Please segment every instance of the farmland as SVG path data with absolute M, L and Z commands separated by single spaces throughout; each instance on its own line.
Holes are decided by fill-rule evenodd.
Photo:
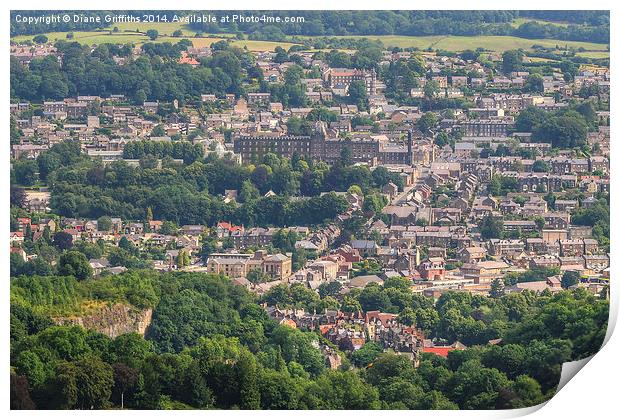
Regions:
M 609 58 L 611 56 L 610 55 L 609 51 L 586 51 L 582 52 L 577 52 L 576 55 L 578 56 L 590 58 L 595 59 Z
M 536 22 L 542 24 L 549 24 L 557 26 L 566 27 L 570 24 L 563 22 L 549 21 L 536 19 L 526 18 L 521 17 L 515 19 L 511 22 L 511 26 L 515 27 L 515 28 L 525 23 L 532 22 Z
M 374 40 L 379 40 L 388 48 L 398 47 L 403 48 L 417 48 L 422 50 L 430 48 L 451 51 L 461 51 L 467 49 L 483 48 L 490 51 L 501 52 L 512 49 L 519 49 L 530 50 L 535 45 L 550 48 L 572 48 L 585 50 L 581 55 L 586 57 L 597 58 L 608 57 L 607 45 L 598 43 L 547 39 L 528 39 L 511 36 L 491 36 L 487 35 L 473 36 L 418 36 L 381 35 L 377 36 L 341 36 L 335 38 L 346 38 L 353 39 L 366 38 Z M 272 50 L 278 45 L 288 50 L 295 42 L 269 41 L 263 41 L 243 39 L 239 40 L 234 38 L 234 34 L 200 34 L 196 38 L 196 32 L 187 25 L 177 22 L 167 23 L 120 23 L 104 30 L 78 32 L 73 32 L 72 40 L 89 45 L 105 43 L 132 43 L 138 45 L 149 42 L 149 38 L 145 34 L 147 30 L 154 29 L 160 32 L 156 42 L 176 42 L 183 37 L 191 39 L 195 47 L 208 46 L 223 39 L 233 39 L 234 45 L 254 51 L 265 51 Z M 67 32 L 51 32 L 45 34 L 51 42 L 67 38 Z M 33 39 L 33 35 L 24 35 L 11 38 L 15 43 Z M 183 34 L 179 37 L 172 37 L 173 33 L 178 30 Z M 514 23 L 524 23 L 526 19 L 517 19 Z M 302 39 L 312 39 L 312 37 L 298 37 Z
M 511 36 L 417 36 L 399 36 L 387 35 L 383 36 L 366 37 L 369 39 L 379 40 L 388 48 L 398 47 L 403 48 L 414 48 L 425 49 L 430 48 L 451 51 L 460 51 L 468 49 L 484 48 L 491 51 L 502 52 L 508 50 L 521 48 L 527 50 L 531 49 L 535 45 L 551 48 L 558 47 L 562 48 L 567 47 L 577 48 L 582 48 L 588 51 L 606 51 L 608 45 L 588 42 L 554 40 L 552 39 L 528 39 Z M 360 36 L 353 37 L 350 36 L 341 38 L 364 38 Z
M 118 32 L 106 31 L 101 31 L 73 32 L 73 38 L 67 39 L 67 32 L 53 32 L 44 34 L 51 41 L 65 40 L 78 42 L 87 45 L 95 45 L 106 43 L 124 44 L 129 43 L 140 45 L 150 41 L 148 37 L 143 32 L 135 32 L 135 28 L 132 30 L 126 29 Z M 184 37 L 190 39 L 195 47 L 200 47 L 209 46 L 213 43 L 226 39 L 231 39 L 231 34 L 207 34 L 197 38 L 193 37 L 196 33 L 183 30 L 183 37 L 175 37 L 169 36 L 175 31 L 167 32 L 160 32 L 160 35 L 155 42 L 168 42 L 175 43 Z M 251 40 L 241 40 L 233 39 L 233 45 L 253 51 L 269 51 L 274 49 L 278 46 L 289 49 L 294 43 Z M 33 36 L 19 36 L 11 39 L 16 42 L 23 42 L 28 40 L 32 40 Z

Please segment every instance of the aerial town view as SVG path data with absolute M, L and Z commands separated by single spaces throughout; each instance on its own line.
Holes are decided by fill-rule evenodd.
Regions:
M 362 410 L 502 410 L 536 406 L 553 398 L 564 362 L 587 358 L 599 351 L 607 330 L 610 292 L 610 11 L 171 11 L 36 11 L 10 12 L 10 408 L 16 410 L 129 409 Z

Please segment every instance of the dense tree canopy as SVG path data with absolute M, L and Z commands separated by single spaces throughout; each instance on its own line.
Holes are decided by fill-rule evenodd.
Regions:
M 58 41 L 56 46 L 63 55 L 62 67 L 54 55 L 32 60 L 28 67 L 23 66 L 16 59 L 11 58 L 11 97 L 32 101 L 51 100 L 60 100 L 68 96 L 83 95 L 95 95 L 105 97 L 115 94 L 122 94 L 140 103 L 145 100 L 160 100 L 170 102 L 176 99 L 182 102 L 199 98 L 202 93 L 212 93 L 221 97 L 227 93 L 242 94 L 241 82 L 247 72 L 253 65 L 253 60 L 243 58 L 250 53 L 233 48 L 216 51 L 213 56 L 203 60 L 199 67 L 194 68 L 186 64 L 178 64 L 176 60 L 180 55 L 181 49 L 187 49 L 187 42 L 173 46 L 169 43 L 159 44 L 146 44 L 142 47 L 146 54 L 122 66 L 115 63 L 106 44 L 90 53 L 90 49 L 75 42 Z
M 551 143 L 553 147 L 560 148 L 570 148 L 581 147 L 585 145 L 588 131 L 596 125 L 596 119 L 590 102 L 586 102 L 582 105 L 555 112 L 549 112 L 533 107 L 529 107 L 519 113 L 515 121 L 515 129 L 519 131 L 532 132 L 534 141 Z
M 359 351 L 340 353 L 345 363 L 337 370 L 328 370 L 318 344 L 325 342 L 316 332 L 293 329 L 271 320 L 252 294 L 221 276 L 185 273 L 129 272 L 79 283 L 72 277 L 16 277 L 11 284 L 11 399 L 13 408 L 97 408 L 118 407 L 151 409 L 160 408 L 368 409 L 373 408 L 395 409 L 514 408 L 538 404 L 552 396 L 561 371 L 561 363 L 593 354 L 603 341 L 607 319 L 607 303 L 583 290 L 549 296 L 526 293 L 490 298 L 459 292 L 446 293 L 435 303 L 411 292 L 404 279 L 390 279 L 384 286 L 370 285 L 365 290 L 346 295 L 373 310 L 413 312 L 413 324 L 435 337 L 449 342 L 458 340 L 472 347 L 465 351 L 451 351 L 446 359 L 424 354 L 417 369 L 408 357 L 384 351 L 373 342 L 366 343 Z M 119 302 L 153 309 L 153 320 L 145 339 L 136 334 L 120 335 L 114 339 L 78 326 L 54 326 L 48 316 L 74 314 L 92 297 L 102 302 Z M 275 290 L 264 298 L 271 304 L 299 306 L 318 305 L 324 300 L 340 304 L 339 292 L 323 297 L 303 287 Z M 500 345 L 486 345 L 490 338 L 502 338 Z M 358 368 L 351 367 L 348 356 Z
M 251 165 L 242 166 L 228 159 L 202 158 L 201 149 L 186 142 L 136 142 L 128 143 L 127 157 L 141 158 L 140 165 L 136 167 L 119 160 L 107 166 L 73 151 L 73 142 L 60 143 L 38 157 L 37 162 L 52 190 L 51 206 L 54 213 L 67 217 L 87 217 L 95 219 L 109 215 L 127 220 L 144 220 L 149 213 L 152 218 L 182 224 L 198 224 L 213 225 L 224 219 L 248 226 L 270 226 L 315 225 L 329 221 L 346 210 L 348 205 L 344 197 L 331 195 L 330 191 L 346 191 L 353 185 L 359 186 L 364 194 L 379 190 L 390 181 L 402 188 L 402 180 L 398 175 L 379 168 L 372 172 L 366 167 L 337 164 L 329 167 L 323 163 L 309 163 L 296 156 L 290 160 L 271 154 L 265 155 L 261 161 Z M 221 197 L 226 189 L 240 191 L 242 204 L 226 203 Z M 61 250 L 72 247 L 71 237 L 59 237 L 67 233 L 58 233 L 54 239 Z M 160 166 L 148 163 L 148 156 L 163 158 Z M 169 158 L 183 158 L 185 163 L 176 163 Z M 273 191 L 277 196 L 262 197 L 269 191 Z M 18 166 L 14 166 L 12 176 L 17 177 Z M 290 197 L 302 195 L 304 199 L 294 200 Z

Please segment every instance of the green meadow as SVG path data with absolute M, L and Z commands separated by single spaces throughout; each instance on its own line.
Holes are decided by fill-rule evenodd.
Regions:
M 336 38 L 366 38 L 374 40 L 379 40 L 388 48 L 398 47 L 405 48 L 417 48 L 422 50 L 430 48 L 451 51 L 459 51 L 480 48 L 491 51 L 500 52 L 513 49 L 519 49 L 530 50 L 535 45 L 551 48 L 566 48 L 585 49 L 580 55 L 593 58 L 601 58 L 608 57 L 607 45 L 589 42 L 567 41 L 548 39 L 528 39 L 511 36 L 414 36 L 382 35 L 380 36 L 342 36 Z M 235 40 L 233 34 L 203 34 L 199 37 L 195 37 L 196 32 L 187 25 L 177 22 L 160 23 L 118 23 L 104 30 L 90 31 L 74 31 L 72 40 L 89 45 L 105 43 L 132 43 L 139 45 L 150 41 L 145 34 L 148 29 L 155 29 L 160 33 L 155 42 L 175 42 L 182 38 L 189 38 L 196 47 L 208 46 L 223 39 L 233 39 L 234 45 L 254 51 L 272 51 L 277 45 L 287 49 L 296 43 L 285 42 L 246 40 Z M 45 34 L 51 42 L 67 38 L 67 32 L 51 32 Z M 25 35 L 11 38 L 15 43 L 33 39 L 33 35 Z M 172 37 L 173 33 L 179 29 L 183 34 L 179 37 Z M 519 18 L 512 23 L 519 24 L 529 20 Z M 307 39 L 312 37 L 301 37 Z

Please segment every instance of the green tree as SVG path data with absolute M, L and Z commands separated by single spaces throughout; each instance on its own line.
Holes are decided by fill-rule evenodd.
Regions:
M 34 410 L 36 407 L 30 395 L 28 382 L 26 378 L 12 373 L 10 376 L 10 410 Z
M 415 370 L 412 361 L 403 355 L 397 355 L 391 352 L 381 353 L 366 371 L 366 378 L 369 383 L 376 386 L 382 382 L 392 380 L 399 377 L 404 378 L 415 376 Z
M 455 373 L 449 392 L 450 399 L 458 403 L 460 408 L 475 409 L 494 409 L 499 395 L 500 390 L 510 387 L 510 382 L 505 374 L 495 369 L 491 369 L 483 367 L 479 360 L 468 360 L 461 365 Z
M 524 88 L 525 92 L 538 93 L 544 93 L 544 84 L 543 86 L 544 78 L 539 74 L 535 73 L 528 76 L 525 83 Z
M 44 44 L 48 42 L 48 40 L 47 36 L 40 34 L 33 37 L 33 42 L 35 42 L 37 44 Z
M 341 148 L 340 156 L 340 160 L 339 163 L 343 166 L 348 166 L 352 164 L 353 162 L 353 155 L 350 147 L 349 146 L 345 146 Z
M 421 402 L 420 400 L 424 393 L 423 389 L 418 385 L 412 383 L 405 379 L 397 378 L 379 386 L 381 400 L 388 403 L 391 408 L 397 408 L 417 409 Z
M 47 375 L 45 366 L 37 354 L 30 350 L 25 350 L 20 353 L 15 363 L 16 372 L 27 379 L 30 386 L 34 388 L 37 388 L 44 384 Z
M 450 140 L 447 134 L 446 133 L 442 131 L 443 132 L 438 133 L 435 139 L 434 144 L 441 148 L 445 147 L 446 145 L 450 144 Z
M 73 363 L 63 361 L 56 365 L 55 370 L 55 374 L 51 381 L 52 397 L 45 402 L 50 408 L 57 409 L 62 409 L 66 410 L 75 408 L 78 400 L 78 391 L 77 368 Z
M 56 153 L 45 152 L 40 154 L 37 159 L 37 162 L 39 171 L 39 175 L 41 179 L 46 180 L 49 174 L 58 169 L 61 165 L 61 161 Z
M 299 408 L 298 400 L 301 396 L 298 384 L 289 374 L 282 372 L 278 372 L 271 369 L 260 369 L 258 385 L 260 390 L 261 409 L 288 409 L 290 410 Z
M 284 80 L 286 84 L 291 85 L 296 85 L 300 83 L 304 75 L 304 72 L 302 67 L 298 65 L 292 65 L 285 71 L 284 76 Z
M 108 216 L 101 216 L 101 217 L 97 219 L 97 229 L 100 231 L 104 232 L 108 232 L 111 230 L 112 226 L 112 221 L 110 217 Z
M 493 215 L 486 215 L 482 220 L 479 227 L 480 231 L 481 237 L 486 240 L 494 238 L 502 238 L 503 234 L 503 221 L 501 217 L 491 216 Z
M 261 268 L 256 268 L 251 270 L 250 270 L 247 275 L 247 280 L 254 284 L 258 284 L 266 281 L 270 278 L 265 274 L 264 274 Z
M 156 30 L 154 29 L 150 29 L 146 31 L 146 33 L 147 37 L 152 41 L 153 41 L 158 38 L 159 34 L 160 33 Z
M 134 390 L 138 382 L 139 376 L 139 371 L 122 363 L 114 363 L 112 366 L 113 370 L 114 384 L 112 392 L 112 396 L 118 396 L 121 409 L 123 409 L 125 404 L 125 394 Z
M 27 159 L 21 159 L 14 162 L 12 166 L 12 171 L 14 175 L 15 181 L 20 185 L 24 186 L 28 186 L 32 185 L 36 182 L 38 178 L 37 176 L 38 166 L 35 160 Z
M 243 181 L 239 195 L 240 201 L 245 203 L 249 201 L 260 197 L 260 193 L 258 189 L 250 180 Z
M 371 364 L 377 357 L 379 355 L 383 353 L 383 349 L 381 345 L 373 341 L 368 341 L 359 349 L 353 352 L 351 356 L 351 359 L 356 366 L 361 367 L 365 367 Z
M 72 235 L 63 231 L 61 231 L 54 234 L 53 241 L 54 246 L 61 250 L 65 250 L 70 249 L 73 245 L 73 239 Z
M 371 284 L 364 288 L 359 297 L 359 302 L 361 306 L 364 311 L 379 310 L 386 311 L 391 305 L 390 299 L 385 290 L 375 283 Z
M 368 99 L 365 81 L 361 81 L 357 80 L 359 81 L 354 81 L 349 85 L 348 94 L 350 102 L 357 105 L 360 110 L 365 110 L 367 107 L 367 99 Z
M 151 137 L 161 137 L 166 135 L 166 133 L 163 126 L 160 124 L 158 125 L 156 125 L 151 131 Z
M 153 346 L 151 342 L 143 339 L 143 337 L 136 333 L 127 333 L 120 335 L 113 340 L 111 344 L 111 349 L 115 356 L 115 361 L 121 363 L 126 366 L 132 368 L 139 368 L 143 360 L 145 360 L 148 355 L 153 352 Z
M 540 141 L 550 141 L 553 147 L 562 148 L 571 148 L 583 146 L 586 142 L 588 127 L 583 117 L 579 114 L 575 114 L 560 116 L 553 116 L 545 119 L 535 130 L 533 134 L 536 139 Z
M 404 308 L 401 312 L 398 317 L 399 322 L 406 325 L 411 326 L 415 326 L 417 318 L 416 313 L 413 309 L 409 308 Z
M 189 265 L 191 261 L 189 254 L 184 250 L 179 250 L 176 262 L 178 267 L 185 267 Z
M 519 50 L 507 50 L 502 55 L 502 71 L 506 74 L 517 71 L 522 67 L 523 59 L 523 52 Z
M 432 112 L 427 112 L 422 115 L 418 121 L 418 126 L 421 131 L 425 133 L 428 133 L 436 127 L 439 122 L 436 114 Z
M 534 379 L 526 375 L 521 375 L 515 379 L 512 389 L 519 399 L 513 403 L 514 408 L 523 407 L 530 407 L 542 403 L 545 399 L 542 393 L 540 384 Z
M 375 409 L 380 407 L 378 391 L 374 388 L 365 383 L 352 371 L 343 372 L 330 370 L 316 380 L 307 390 L 303 397 L 309 409 L 339 409 L 352 410 Z
M 433 331 L 439 321 L 439 315 L 436 309 L 432 307 L 422 308 L 416 309 L 416 326 L 422 329 L 427 334 Z
M 489 292 L 490 297 L 497 298 L 503 296 L 504 292 L 504 287 L 502 282 L 501 279 L 494 279 L 492 283 L 491 282 L 491 287 L 490 294 Z
M 541 160 L 537 160 L 533 163 L 532 167 L 532 171 L 535 172 L 550 172 L 551 170 L 550 164 L 546 162 Z
M 436 97 L 439 93 L 440 91 L 440 87 L 438 82 L 433 80 L 428 80 L 425 85 L 424 88 L 424 94 L 427 99 L 431 99 Z
M 563 288 L 568 289 L 569 287 L 579 283 L 580 277 L 579 272 L 575 271 L 565 271 L 563 275 L 562 274 L 561 284 Z
M 88 260 L 84 254 L 78 251 L 67 251 L 61 255 L 58 264 L 58 274 L 62 276 L 72 276 L 81 281 L 91 278 L 93 273 L 92 267 L 90 265 Z
M 337 281 L 330 281 L 332 282 L 327 282 L 320 285 L 318 289 L 319 294 L 322 299 L 329 296 L 333 297 L 337 297 L 342 289 L 341 283 Z
M 76 372 L 76 378 L 77 398 L 76 403 L 78 408 L 85 409 L 101 409 L 108 408 L 114 382 L 114 375 L 112 367 L 97 357 L 89 357 L 75 362 Z
M 547 112 L 537 107 L 534 106 L 530 106 L 525 109 L 521 111 L 515 120 L 515 129 L 520 132 L 533 132 L 536 127 L 541 124 L 546 117 Z

